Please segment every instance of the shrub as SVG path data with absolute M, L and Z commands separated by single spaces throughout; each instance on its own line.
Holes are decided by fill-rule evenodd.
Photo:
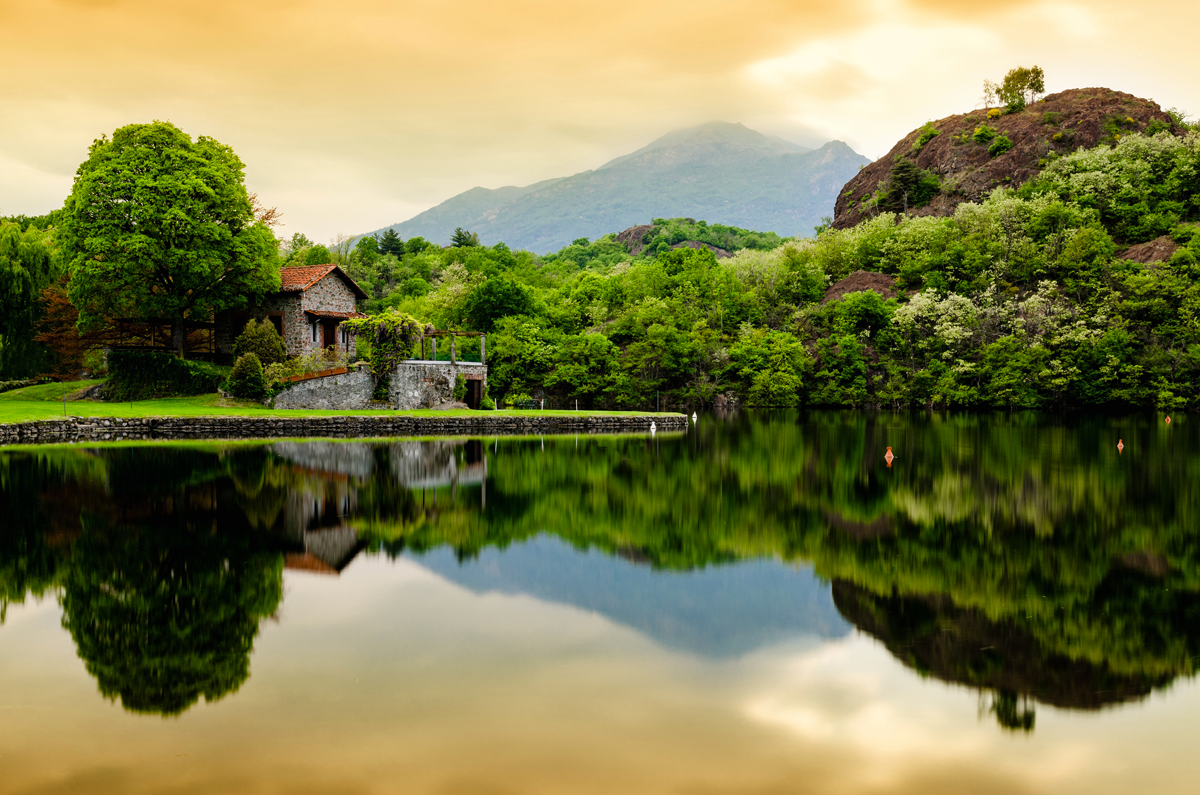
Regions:
M 26 379 L 24 380 L 20 380 L 0 381 L 0 393 L 1 393 L 33 385 L 37 382 L 31 379 Z
M 1000 135 L 994 139 L 989 147 L 989 154 L 994 158 L 1006 152 L 1012 148 L 1014 144 L 1006 135 Z
M 940 130 L 935 129 L 932 121 L 925 123 L 921 129 L 921 133 L 914 144 L 912 148 L 914 152 L 918 151 L 924 147 L 927 143 L 940 134 Z
M 995 119 L 1001 117 L 1004 113 L 1004 111 L 998 108 L 994 108 L 987 111 L 987 119 Z
M 260 400 L 266 395 L 266 384 L 262 364 L 258 356 L 252 352 L 244 354 L 238 358 L 226 383 L 226 390 L 236 397 L 253 400 Z
M 897 158 L 890 173 L 886 186 L 880 194 L 877 203 L 880 209 L 895 211 L 902 211 L 928 204 L 941 188 L 940 180 L 937 175 L 929 171 L 921 169 L 911 161 L 904 158 Z
M 229 369 L 207 363 L 181 359 L 166 353 L 134 351 L 110 351 L 108 358 L 109 376 L 105 391 L 109 399 L 116 401 L 162 397 L 196 395 L 216 392 Z
M 988 144 L 998 135 L 997 130 L 985 124 L 975 127 L 972 138 L 976 143 L 983 144 Z
M 455 401 L 462 401 L 465 397 L 467 392 L 466 379 L 460 374 L 456 376 L 455 384 L 453 390 L 453 396 Z
M 273 324 L 265 319 L 257 322 L 251 319 L 235 342 L 233 351 L 236 357 L 240 357 L 248 353 L 255 353 L 261 364 L 266 365 L 283 362 L 286 358 L 286 349 L 284 344 Z
M 495 410 L 495 403 L 489 394 L 485 393 L 482 397 L 480 404 L 480 408 L 484 410 Z
M 1061 119 L 1061 114 L 1056 112 L 1044 112 L 1041 123 L 1045 125 L 1055 126 L 1059 126 Z

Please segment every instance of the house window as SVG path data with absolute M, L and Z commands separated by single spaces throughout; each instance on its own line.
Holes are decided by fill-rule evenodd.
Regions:
M 318 340 L 318 329 L 319 323 L 314 320 L 312 324 L 312 340 L 315 344 Z

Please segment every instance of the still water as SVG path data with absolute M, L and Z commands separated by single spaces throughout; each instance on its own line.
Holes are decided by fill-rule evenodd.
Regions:
M 1187 417 L 1055 417 L 1034 414 L 942 416 L 844 413 L 705 416 L 684 436 L 54 447 L 0 450 L 0 792 L 686 793 L 1195 792 L 1199 786 L 1200 687 L 1200 422 Z

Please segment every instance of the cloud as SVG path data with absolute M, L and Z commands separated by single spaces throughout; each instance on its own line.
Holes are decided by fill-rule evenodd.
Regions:
M 1017 63 L 1040 63 L 1052 84 L 1112 82 L 1124 90 L 1168 98 L 1167 104 L 1200 107 L 1200 93 L 1187 78 L 1200 66 L 1194 53 L 1162 46 L 1158 23 L 1113 0 L 1083 4 L 1034 0 L 989 5 L 945 0 L 850 0 L 839 4 L 810 0 L 518 0 L 500 3 L 477 0 L 279 0 L 164 3 L 159 0 L 0 0 L 0 28 L 10 33 L 1 52 L 0 155 L 19 166 L 1 184 L 0 205 L 12 212 L 43 212 L 59 204 L 41 173 L 68 180 L 93 139 L 124 124 L 163 119 L 231 145 L 247 165 L 250 187 L 283 211 L 287 228 L 318 238 L 381 227 L 475 185 L 522 184 L 590 169 L 678 127 L 724 118 L 811 143 L 838 137 L 876 156 L 921 122 L 971 106 L 983 77 L 998 77 Z M 1179 3 L 1152 16 L 1172 15 L 1181 30 L 1200 20 L 1190 4 Z

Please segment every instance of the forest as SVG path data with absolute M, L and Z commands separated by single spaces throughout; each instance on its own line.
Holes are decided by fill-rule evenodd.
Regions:
M 487 332 L 490 396 L 508 403 L 545 398 L 548 406 L 629 409 L 725 406 L 1056 409 L 1092 407 L 1181 409 L 1200 402 L 1200 135 L 1184 126 L 1185 133 L 1136 134 L 1056 159 L 1017 190 L 999 186 L 980 203 L 960 203 L 949 218 L 881 211 L 851 229 L 818 228 L 815 237 L 790 239 L 691 219 L 659 219 L 628 234 L 582 239 L 544 257 L 498 245 L 487 247 L 461 228 L 448 247 L 386 233 L 320 245 L 298 233 L 278 244 L 281 265 L 339 263 L 370 295 L 360 310 L 410 318 L 440 328 Z M 55 355 L 36 339 L 55 290 L 65 296 L 66 265 L 60 260 L 56 215 L 0 221 L 0 380 L 31 377 L 48 369 Z M 887 289 L 830 290 L 857 270 L 886 276 Z M 1151 242 L 1170 253 L 1147 263 L 1129 257 L 1130 247 Z

